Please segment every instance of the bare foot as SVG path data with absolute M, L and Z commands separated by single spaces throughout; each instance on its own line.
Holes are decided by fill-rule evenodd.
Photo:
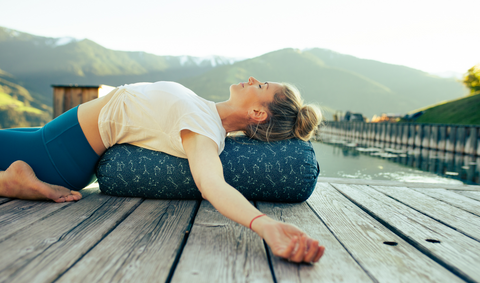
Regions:
M 39 180 L 30 166 L 26 163 L 22 161 L 16 161 L 9 166 L 6 171 L 0 171 L 0 196 L 5 197 L 34 200 L 42 200 L 49 199 L 57 202 L 76 201 L 82 198 L 80 193 L 76 191 L 72 191 L 64 187 L 46 183 Z

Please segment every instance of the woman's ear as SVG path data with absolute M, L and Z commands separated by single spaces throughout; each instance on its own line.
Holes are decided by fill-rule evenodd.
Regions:
M 252 109 L 249 113 L 250 118 L 256 122 L 259 123 L 266 121 L 266 120 L 268 117 L 268 115 L 265 110 L 261 109 Z

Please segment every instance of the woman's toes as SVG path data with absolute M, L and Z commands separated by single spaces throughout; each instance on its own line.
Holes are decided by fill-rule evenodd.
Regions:
M 60 203 L 66 202 L 65 198 L 64 197 L 60 197 L 54 200 L 55 202 Z
M 74 200 L 80 200 L 82 197 L 81 193 L 77 191 L 71 191 L 72 194 L 74 198 Z

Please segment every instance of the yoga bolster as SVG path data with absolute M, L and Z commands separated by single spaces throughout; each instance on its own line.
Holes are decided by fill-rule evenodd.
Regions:
M 281 202 L 301 202 L 306 200 L 314 190 L 319 172 L 318 164 L 311 143 L 295 139 L 268 143 L 249 139 L 243 136 L 232 138 L 227 138 L 224 151 L 219 155 L 223 165 L 225 180 L 250 200 Z M 120 144 L 108 149 L 98 163 L 96 172 L 100 189 L 105 194 L 116 196 L 122 196 L 167 199 L 202 199 L 200 192 L 197 188 L 192 177 L 187 160 L 172 156 L 161 152 L 153 151 L 127 144 Z

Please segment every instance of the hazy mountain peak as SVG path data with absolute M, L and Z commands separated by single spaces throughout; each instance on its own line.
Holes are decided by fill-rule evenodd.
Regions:
M 17 37 L 21 35 L 21 33 L 15 30 L 10 29 L 6 28 L 1 28 L 5 34 L 6 34 L 11 37 Z
M 178 56 L 178 58 L 180 65 L 185 66 L 197 65 L 198 66 L 208 65 L 214 67 L 216 67 L 222 65 L 230 65 L 236 62 L 244 60 L 246 58 L 234 57 L 226 57 L 215 55 L 206 56 L 200 57 L 195 57 L 191 56 L 186 55 L 182 56 Z
M 78 40 L 72 37 L 62 37 L 58 38 L 55 38 L 54 42 L 54 46 L 60 46 L 68 44 L 74 42 L 78 41 Z
M 464 76 L 464 74 L 458 72 L 452 71 L 444 71 L 446 72 L 441 72 L 433 73 L 431 74 L 442 78 L 447 78 L 462 79 Z

